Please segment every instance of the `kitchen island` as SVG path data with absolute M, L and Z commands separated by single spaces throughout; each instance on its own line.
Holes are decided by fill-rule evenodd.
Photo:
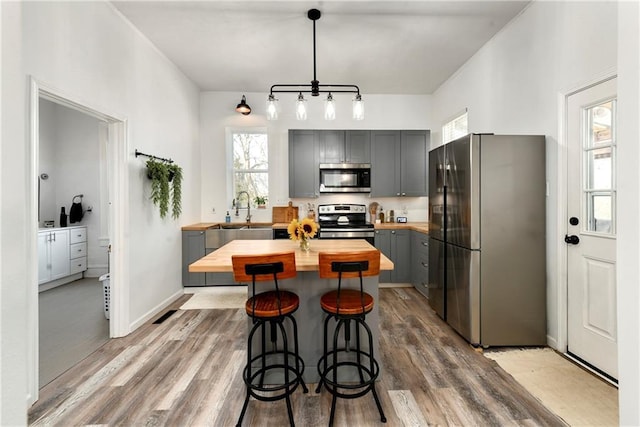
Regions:
M 320 307 L 320 298 L 324 293 L 337 287 L 337 280 L 319 279 L 318 274 L 318 252 L 349 252 L 376 249 L 364 240 L 351 239 L 347 240 L 311 240 L 311 250 L 307 252 L 301 251 L 297 242 L 286 240 L 234 240 L 188 266 L 190 272 L 233 272 L 231 256 L 236 255 L 255 255 L 278 252 L 295 251 L 297 277 L 279 282 L 280 289 L 293 291 L 299 296 L 300 304 L 298 311 L 294 315 L 298 325 L 298 334 L 300 346 L 300 353 L 306 365 L 304 378 L 307 383 L 318 382 L 317 363 L 323 351 L 323 330 L 324 314 Z M 378 345 L 379 327 L 378 276 L 363 278 L 365 292 L 369 293 L 374 299 L 374 308 L 367 316 L 367 322 L 374 334 L 374 350 L 380 364 Z M 385 255 L 381 253 L 380 270 L 392 270 L 395 266 Z M 342 281 L 345 288 L 359 288 L 359 279 L 347 279 Z M 272 282 L 257 282 L 256 293 L 273 286 Z M 251 286 L 248 286 L 248 295 L 251 296 Z M 288 328 L 287 333 L 290 337 L 293 332 Z

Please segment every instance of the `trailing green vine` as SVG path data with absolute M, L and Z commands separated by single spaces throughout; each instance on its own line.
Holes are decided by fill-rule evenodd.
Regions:
M 176 220 L 181 213 L 181 188 L 183 176 L 181 167 L 175 164 L 170 164 L 163 162 L 159 162 L 153 159 L 149 159 L 146 163 L 148 176 L 151 180 L 151 193 L 150 198 L 155 205 L 159 207 L 161 218 L 165 218 L 169 210 L 169 204 L 171 198 L 172 216 Z M 169 181 L 173 182 L 170 187 Z
M 170 174 L 173 174 L 172 187 L 172 216 L 175 220 L 180 216 L 181 212 L 181 188 L 183 176 L 182 169 L 181 167 L 175 164 L 171 164 L 169 167 Z

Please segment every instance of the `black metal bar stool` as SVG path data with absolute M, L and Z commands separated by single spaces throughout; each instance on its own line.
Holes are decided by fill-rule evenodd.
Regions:
M 374 307 L 373 297 L 363 290 L 363 277 L 380 275 L 380 253 L 377 249 L 368 251 L 333 253 L 319 253 L 319 278 L 338 278 L 338 288 L 322 295 L 320 304 L 327 316 L 324 323 L 324 352 L 318 363 L 318 371 L 320 379 L 316 392 L 320 392 L 323 383 L 332 396 L 332 400 L 329 426 L 333 425 L 336 402 L 337 398 L 351 399 L 360 397 L 371 391 L 379 411 L 381 422 L 387 422 L 375 388 L 375 382 L 379 374 L 379 365 L 375 358 L 372 332 L 366 322 L 366 316 Z M 342 288 L 342 278 L 359 278 L 360 290 Z M 336 324 L 333 336 L 333 348 L 328 350 L 328 327 L 330 319 L 335 319 Z M 369 348 L 361 348 L 360 329 L 366 332 Z M 351 337 L 351 326 L 353 322 L 355 331 L 355 348 L 352 348 Z M 339 337 L 342 328 L 344 336 L 344 347 L 338 347 Z M 352 378 L 344 377 L 351 372 Z
M 301 385 L 305 393 L 309 392 L 302 378 L 305 366 L 303 360 L 299 355 L 297 325 L 292 314 L 299 308 L 299 298 L 295 293 L 278 289 L 278 280 L 296 277 L 295 252 L 282 253 L 259 255 L 240 255 L 232 256 L 234 278 L 237 282 L 252 283 L 252 297 L 246 301 L 245 310 L 248 316 L 252 318 L 253 324 L 248 336 L 247 363 L 243 371 L 243 379 L 246 386 L 246 397 L 236 426 L 241 425 L 251 396 L 260 401 L 274 401 L 285 398 L 291 427 L 295 425 L 291 406 L 290 395 Z M 258 281 L 273 281 L 276 289 L 256 294 L 255 288 Z M 293 337 L 294 349 L 292 353 L 289 348 L 288 339 L 284 324 L 285 319 L 290 319 L 293 329 Z M 275 384 L 265 384 L 265 374 L 278 372 L 285 378 Z M 257 355 L 253 356 L 253 336 L 259 329 L 261 333 L 261 348 Z M 270 335 L 271 349 L 268 351 L 266 342 L 267 328 Z M 278 335 L 282 342 L 278 347 Z

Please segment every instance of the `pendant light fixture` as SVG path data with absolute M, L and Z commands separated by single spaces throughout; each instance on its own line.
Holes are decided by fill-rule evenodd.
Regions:
M 315 97 L 322 93 L 328 93 L 325 103 L 325 119 L 330 120 L 334 120 L 336 115 L 336 108 L 332 93 L 351 93 L 355 94 L 352 104 L 353 112 L 352 116 L 354 120 L 364 120 L 364 106 L 358 85 L 344 84 L 322 84 L 317 80 L 316 71 L 316 22 L 321 16 L 321 12 L 316 9 L 309 9 L 306 16 L 313 22 L 313 80 L 308 84 L 275 84 L 271 86 L 270 92 L 267 102 L 267 120 L 274 120 L 278 118 L 278 99 L 275 98 L 274 93 L 298 93 L 298 97 L 296 103 L 296 118 L 299 120 L 307 120 L 306 101 L 302 93 L 309 93 Z
M 244 115 L 248 115 L 251 113 L 251 109 L 249 105 L 246 103 L 246 99 L 245 95 L 243 95 L 241 101 L 236 107 L 236 111 Z

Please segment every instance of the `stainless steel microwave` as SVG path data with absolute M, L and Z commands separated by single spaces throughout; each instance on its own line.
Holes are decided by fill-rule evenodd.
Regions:
M 371 191 L 370 177 L 371 169 L 370 164 L 357 163 L 340 163 L 338 164 L 320 164 L 320 193 L 367 193 Z

